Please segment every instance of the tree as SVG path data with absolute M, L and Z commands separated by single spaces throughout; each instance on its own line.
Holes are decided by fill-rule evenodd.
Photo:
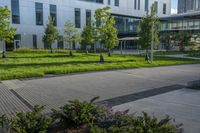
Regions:
M 89 45 L 91 45 L 89 46 L 94 45 L 95 41 L 95 27 L 93 22 L 88 23 L 90 24 L 85 25 L 84 29 L 83 29 L 81 37 L 82 37 L 81 44 L 86 46 L 86 55 L 88 53 L 87 46 Z
M 2 58 L 6 58 L 5 52 L 6 52 L 5 46 L 5 42 L 12 42 L 16 33 L 16 29 L 10 26 L 10 10 L 6 7 L 0 7 L 0 42 L 3 42 L 3 47 Z
M 165 49 L 168 51 L 169 50 L 171 46 L 171 42 L 174 38 L 174 33 L 172 32 L 163 32 L 165 33 L 161 33 L 159 37 L 160 40 L 165 43 Z
M 113 16 L 111 16 L 110 12 L 109 14 L 110 7 L 104 7 L 104 8 L 96 10 L 95 14 L 95 18 L 97 22 L 101 22 L 100 23 L 96 28 L 98 33 L 97 35 L 97 39 L 100 43 L 102 47 L 102 44 L 105 44 L 106 47 L 109 51 L 109 56 L 110 54 L 110 49 L 112 48 L 118 43 L 117 30 L 115 26 L 115 20 Z M 104 62 L 104 58 L 102 53 L 101 52 L 100 58 L 100 62 Z
M 52 53 L 53 53 L 52 46 L 53 42 L 57 39 L 58 35 L 58 31 L 56 27 L 55 27 L 53 23 L 54 23 L 54 19 L 53 21 L 51 17 L 49 17 L 48 22 L 46 26 L 45 30 L 44 34 L 45 33 L 43 37 L 43 41 L 45 45 L 46 44 L 50 50 L 51 52 Z
M 141 48 L 146 50 L 146 54 L 145 59 L 147 62 L 149 59 L 149 50 L 151 47 L 151 43 L 153 42 L 150 42 L 153 41 L 154 47 L 156 47 L 159 41 L 158 34 L 158 30 L 159 20 L 156 14 L 155 5 L 154 3 L 151 7 L 151 12 L 149 13 L 148 11 L 147 13 L 140 21 L 139 26 L 138 30 L 139 28 L 138 36 L 139 34 L 139 43 L 141 46 Z M 152 36 L 153 36 L 153 40 L 152 40 Z
M 180 32 L 176 33 L 175 39 L 176 41 L 179 45 L 179 49 L 180 51 L 184 51 L 185 46 L 188 46 L 190 42 L 191 36 L 192 38 L 192 33 L 188 31 L 178 31 Z
M 77 43 L 81 42 L 81 35 L 79 31 L 74 26 L 70 21 L 66 21 L 65 25 L 64 34 L 64 40 L 67 44 L 68 45 L 70 50 L 69 55 L 69 56 L 73 56 L 72 49 L 72 45 L 73 43 Z

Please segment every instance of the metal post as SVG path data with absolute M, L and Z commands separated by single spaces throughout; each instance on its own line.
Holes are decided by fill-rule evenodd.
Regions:
M 120 44 L 121 54 L 123 54 L 122 49 L 123 40 L 122 42 L 121 40 Z
M 153 57 L 154 43 L 154 23 L 152 26 L 152 30 L 151 28 L 152 31 L 152 35 L 151 38 L 152 36 L 151 41 L 151 63 L 153 63 Z

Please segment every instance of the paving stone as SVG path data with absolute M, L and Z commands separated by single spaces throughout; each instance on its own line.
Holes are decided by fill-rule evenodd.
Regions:
M 7 114 L 9 116 L 11 116 L 15 114 L 15 112 L 21 112 L 30 111 L 30 109 L 21 101 L 4 85 L 1 82 L 0 85 L 0 115 Z

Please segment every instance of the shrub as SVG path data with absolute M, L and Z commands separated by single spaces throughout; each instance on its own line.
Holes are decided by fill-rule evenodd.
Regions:
M 37 53 L 49 53 L 49 50 L 45 49 L 38 49 L 24 48 L 20 48 L 15 51 L 18 53 L 34 53 L 32 52 Z M 56 53 L 66 53 L 70 51 L 66 49 L 65 49 L 54 49 L 53 52 Z M 77 52 L 75 50 L 72 52 Z
M 44 108 L 43 106 L 35 106 L 32 112 L 22 113 L 24 112 L 18 113 L 15 115 L 17 116 L 10 119 L 5 116 L 0 117 L 1 127 L 5 128 L 3 129 L 8 131 L 7 132 L 10 130 L 15 133 L 45 133 L 47 129 L 52 121 L 53 120 L 49 117 L 46 117 L 41 113 Z
M 171 123 L 171 120 L 168 115 L 166 118 L 160 120 L 160 121 L 155 117 L 150 117 L 147 113 L 143 112 L 143 116 L 133 117 L 135 116 L 129 115 L 128 114 L 128 109 L 127 111 L 121 112 L 112 113 L 112 111 L 109 111 L 109 114 L 103 119 L 97 123 L 98 128 L 96 127 L 93 129 L 104 130 L 105 130 L 110 133 L 152 133 L 181 133 L 182 131 L 181 124 L 179 125 L 175 125 Z
M 96 97 L 89 101 L 91 102 L 84 101 L 82 102 L 78 100 L 73 100 L 68 102 L 70 103 L 65 105 L 66 106 L 61 107 L 61 110 L 59 111 L 55 110 L 51 110 L 53 111 L 53 117 L 54 119 L 58 119 L 61 123 L 67 124 L 75 126 L 79 126 L 83 124 L 93 123 L 96 119 L 97 121 L 98 115 L 99 117 L 101 113 L 103 113 L 102 109 L 97 106 L 96 106 L 92 103 L 99 98 L 98 97 Z
M 84 101 L 82 102 L 78 100 L 74 100 L 69 102 L 69 103 L 62 107 L 60 111 L 54 110 L 52 116 L 55 120 L 53 124 L 51 124 L 52 118 L 43 115 L 42 112 L 44 108 L 43 106 L 35 106 L 32 112 L 22 113 L 17 113 L 16 116 L 10 119 L 4 115 L 0 117 L 0 133 L 6 133 L 11 131 L 13 133 L 43 133 L 47 132 L 48 127 L 48 132 L 52 133 L 56 132 L 85 133 L 180 133 L 184 130 L 180 129 L 182 125 L 174 125 L 168 115 L 166 118 L 159 120 L 155 117 L 151 117 L 146 113 L 144 111 L 142 116 L 129 115 L 127 110 L 123 112 L 114 112 L 112 109 L 101 107 L 94 105 L 94 101 L 98 99 L 98 97 L 96 97 L 89 101 L 90 102 Z

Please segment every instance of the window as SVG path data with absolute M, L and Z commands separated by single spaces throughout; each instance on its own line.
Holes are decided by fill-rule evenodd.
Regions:
M 53 25 L 56 26 L 57 26 L 57 9 L 56 5 L 50 5 L 50 15 L 53 21 Z
M 103 4 L 103 0 L 82 0 L 85 1 L 92 2 L 99 3 Z
M 16 34 L 14 37 L 14 46 L 15 50 L 19 48 L 20 48 L 21 44 L 20 45 L 21 39 L 21 34 Z
M 33 48 L 36 49 L 37 49 L 37 35 L 33 35 Z
M 134 0 L 134 9 L 137 9 L 137 0 Z
M 163 14 L 166 14 L 166 4 L 164 2 L 163 7 Z
M 81 28 L 81 13 L 80 8 L 75 8 L 75 27 L 77 28 Z
M 154 4 L 155 4 L 154 7 L 155 5 L 155 10 L 157 14 L 158 12 L 158 2 L 156 0 Z
M 149 1 L 150 0 L 145 0 L 145 11 L 148 11 Z
M 12 16 L 12 23 L 15 24 L 20 24 L 20 15 L 19 4 L 19 0 L 11 0 L 11 4 Z
M 35 3 L 36 19 L 36 25 L 43 25 L 43 4 L 41 3 Z
M 138 0 L 138 10 L 140 10 L 140 0 Z
M 86 25 L 89 25 L 91 22 L 91 10 L 86 10 Z
M 108 0 L 108 5 L 112 4 L 111 3 L 111 2 L 112 1 Z
M 115 6 L 119 6 L 119 0 L 115 0 Z

